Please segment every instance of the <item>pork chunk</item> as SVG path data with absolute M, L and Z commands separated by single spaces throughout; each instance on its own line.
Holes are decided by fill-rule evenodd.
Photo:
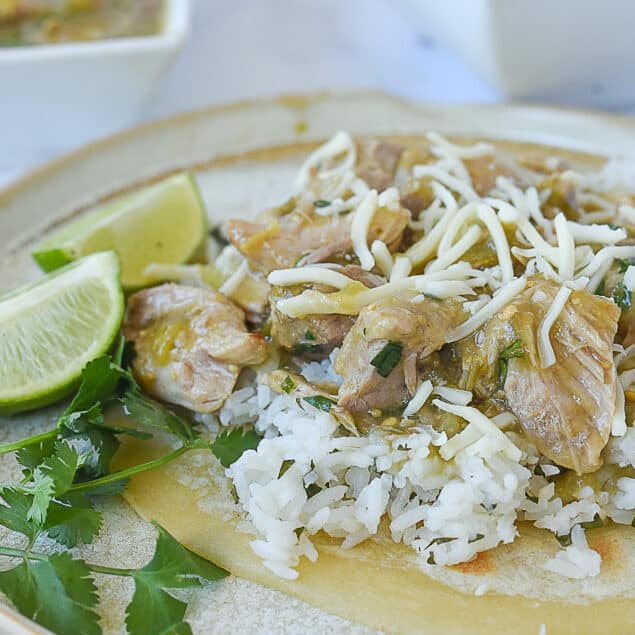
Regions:
M 413 394 L 417 386 L 417 363 L 444 345 L 448 333 L 465 318 L 459 304 L 453 300 L 440 301 L 424 297 L 412 292 L 408 292 L 386 298 L 362 310 L 355 324 L 345 338 L 341 349 L 335 361 L 335 371 L 345 378 L 338 395 L 338 404 L 353 413 L 362 413 L 374 408 L 385 409 L 399 406 Z M 371 363 L 389 343 L 401 349 L 398 361 L 386 376 L 382 376 L 379 369 Z
M 133 342 L 137 354 L 132 364 L 135 376 L 146 391 L 157 398 L 202 413 L 209 413 L 217 410 L 232 391 L 241 367 L 263 362 L 268 354 L 263 336 L 246 331 L 244 312 L 222 295 L 213 291 L 185 285 L 166 284 L 134 293 L 129 299 L 123 327 L 126 340 Z

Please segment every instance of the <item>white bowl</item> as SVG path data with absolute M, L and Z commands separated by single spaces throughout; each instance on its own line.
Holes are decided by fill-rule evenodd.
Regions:
M 111 39 L 91 42 L 0 48 L 0 169 L 12 170 L 47 158 L 51 155 L 127 127 L 133 123 L 140 109 L 161 76 L 182 48 L 189 26 L 189 0 L 166 0 L 164 27 L 160 33 L 150 36 Z
M 631 62 L 635 53 L 633 26 L 635 22 L 635 3 L 631 0 L 565 0 L 526 2 L 511 0 L 408 0 L 419 26 L 429 37 L 454 48 L 476 72 L 505 96 L 518 99 L 531 99 L 598 106 L 627 106 L 635 103 L 635 87 Z

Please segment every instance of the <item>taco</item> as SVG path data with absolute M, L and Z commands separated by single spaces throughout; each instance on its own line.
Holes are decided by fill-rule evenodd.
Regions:
M 157 520 L 181 541 L 236 574 L 293 595 L 330 612 L 391 633 L 595 633 L 632 633 L 635 629 L 635 528 L 635 432 L 633 421 L 635 370 L 635 171 L 628 163 L 527 145 L 446 139 L 432 132 L 424 137 L 356 139 L 342 131 L 306 156 L 285 201 L 252 219 L 228 219 L 219 231 L 228 240 L 206 278 L 183 268 L 160 271 L 165 283 L 133 294 L 128 300 L 123 332 L 136 351 L 132 366 L 139 383 L 152 396 L 190 411 L 221 450 L 222 461 L 202 451 L 132 480 L 125 497 L 142 516 Z M 165 450 L 161 441 L 140 444 L 131 439 L 121 457 L 149 458 Z

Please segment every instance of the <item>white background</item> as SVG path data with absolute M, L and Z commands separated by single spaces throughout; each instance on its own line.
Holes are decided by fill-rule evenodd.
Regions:
M 368 88 L 381 89 L 417 100 L 439 102 L 491 102 L 500 100 L 499 95 L 473 74 L 459 58 L 429 37 L 423 36 L 406 0 L 192 0 L 192 24 L 190 36 L 180 57 L 166 74 L 136 119 L 142 122 L 209 105 L 251 97 L 325 90 Z M 12 164 L 10 171 L 0 172 L 0 186 L 30 169 L 58 155 L 63 148 L 47 146 L 36 151 L 20 164 Z M 66 139 L 66 147 L 77 145 L 72 139 Z

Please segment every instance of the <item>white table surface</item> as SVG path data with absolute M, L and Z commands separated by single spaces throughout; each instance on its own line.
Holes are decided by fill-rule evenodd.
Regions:
M 473 73 L 458 57 L 430 38 L 422 36 L 404 2 L 400 0 L 229 0 L 192 0 L 192 27 L 190 36 L 180 58 L 165 76 L 136 121 L 143 122 L 208 105 L 251 97 L 324 90 L 376 88 L 422 101 L 443 102 L 499 102 L 499 96 Z M 25 163 L 0 172 L 0 187 L 36 166 L 62 153 L 60 148 L 45 147 L 31 155 Z M 66 145 L 74 146 L 72 138 Z

